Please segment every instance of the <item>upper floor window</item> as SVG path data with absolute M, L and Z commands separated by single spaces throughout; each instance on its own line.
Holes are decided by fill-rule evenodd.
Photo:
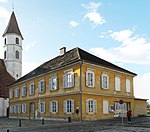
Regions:
M 57 78 L 58 80 L 57 76 L 52 76 L 49 80 L 49 89 L 52 90 L 57 90 L 58 86 L 57 83 Z
M 19 39 L 20 38 L 16 37 L 16 44 L 19 44 Z
M 93 71 L 89 70 L 86 72 L 86 86 L 90 87 L 94 87 L 95 85 L 95 73 Z
M 102 77 L 102 88 L 105 89 L 109 89 L 109 78 L 108 74 L 103 74 Z
M 9 97 L 12 98 L 13 98 L 13 92 L 12 88 L 9 92 Z
M 88 99 L 87 101 L 86 99 L 86 113 L 91 114 L 95 114 L 97 109 L 97 101 L 92 99 Z
M 29 94 L 32 95 L 34 94 L 34 83 L 31 83 L 29 86 Z
M 15 97 L 19 97 L 19 88 L 16 88 L 15 91 Z
M 121 90 L 120 87 L 120 78 L 121 77 L 117 76 L 115 78 L 115 89 L 116 91 L 120 91 Z
M 40 102 L 42 103 L 38 103 L 38 110 L 40 113 L 44 113 L 45 111 L 45 102 Z
M 130 92 L 131 87 L 130 80 L 128 79 L 126 79 L 126 92 Z
M 41 79 L 38 83 L 38 92 L 41 93 L 45 91 L 45 85 L 44 78 L 42 81 Z
M 22 88 L 22 96 L 26 96 L 26 87 L 25 84 Z
M 53 101 L 51 102 L 50 103 L 50 111 L 53 115 L 54 114 L 58 113 L 58 101 Z
M 4 40 L 4 44 L 6 44 L 6 37 Z
M 16 54 L 16 59 L 19 59 L 19 51 L 17 49 Z
M 65 100 L 64 103 L 64 113 L 69 114 L 75 113 L 74 112 L 74 100 L 70 99 L 71 100 Z
M 73 70 L 69 71 L 66 71 L 64 75 L 63 76 L 63 87 L 66 88 L 73 87 L 74 85 L 74 73 L 71 71 Z
M 4 53 L 4 59 L 6 59 L 6 50 Z
M 26 103 L 22 104 L 22 113 L 26 113 L 26 104 L 24 104 Z

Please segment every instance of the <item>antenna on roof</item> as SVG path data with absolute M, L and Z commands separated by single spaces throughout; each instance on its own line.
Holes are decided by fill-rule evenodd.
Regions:
M 12 11 L 14 11 L 14 1 L 12 4 Z

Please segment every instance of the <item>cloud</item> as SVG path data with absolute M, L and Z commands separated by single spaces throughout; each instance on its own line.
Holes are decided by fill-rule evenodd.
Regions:
M 7 0 L 0 0 L 0 3 L 7 2 L 9 1 Z
M 84 4 L 80 5 L 86 9 L 86 13 L 84 13 L 84 19 L 88 19 L 92 24 L 93 25 L 95 26 L 104 24 L 105 23 L 106 23 L 105 19 L 104 19 L 98 11 L 98 10 L 101 5 L 101 3 L 97 3 L 91 2 L 87 4 Z
M 2 23 L 6 24 L 9 19 L 10 16 L 10 12 L 6 9 L 2 7 L 0 7 L 0 20 L 2 25 Z
M 134 32 L 131 30 L 128 29 L 124 30 L 116 32 L 110 31 L 105 34 L 100 35 L 101 38 L 105 38 L 105 37 L 113 40 L 119 42 L 120 45 L 117 47 L 112 47 L 107 49 L 100 47 L 90 49 L 91 52 L 102 58 L 112 62 L 122 63 L 126 63 L 143 64 L 150 64 L 150 42 L 147 42 L 146 38 L 143 37 L 138 35 L 134 35 Z
M 139 98 L 150 99 L 149 88 L 148 83 L 150 80 L 150 73 L 145 73 L 145 74 L 138 76 L 137 75 L 134 79 L 134 93 L 136 98 Z
M 80 24 L 78 22 L 74 21 L 70 21 L 69 23 L 71 27 L 76 27 Z
M 39 66 L 39 64 L 35 62 L 30 62 L 23 60 L 23 63 L 22 67 L 23 71 L 22 76 L 26 75 L 28 73 L 33 70 L 37 67 Z

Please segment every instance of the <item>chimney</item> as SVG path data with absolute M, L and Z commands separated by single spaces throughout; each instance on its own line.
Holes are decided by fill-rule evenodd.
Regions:
M 60 47 L 60 56 L 65 54 L 66 52 L 66 47 L 62 47 L 61 49 Z

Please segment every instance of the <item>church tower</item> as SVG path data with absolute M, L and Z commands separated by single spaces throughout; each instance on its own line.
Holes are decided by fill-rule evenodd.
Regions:
M 8 72 L 9 72 L 11 76 L 15 78 L 16 80 L 20 78 L 22 75 L 22 43 L 23 37 L 20 31 L 15 15 L 14 11 L 13 11 L 10 18 L 9 22 L 5 30 L 3 35 L 2 35 L 4 39 L 4 62 Z

